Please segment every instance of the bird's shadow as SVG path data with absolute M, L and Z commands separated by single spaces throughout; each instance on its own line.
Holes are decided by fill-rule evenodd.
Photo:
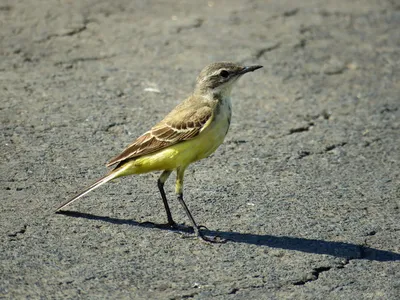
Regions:
M 289 250 L 294 250 L 308 253 L 323 254 L 349 259 L 364 259 L 378 261 L 399 261 L 400 257 L 399 253 L 375 249 L 370 247 L 349 243 L 328 241 L 284 236 L 260 235 L 256 234 L 235 232 L 215 231 L 204 229 L 203 232 L 209 236 L 218 236 L 231 242 L 251 244 Z M 132 220 L 115 218 L 71 211 L 61 211 L 57 213 L 77 218 L 82 218 L 112 223 L 151 228 L 158 228 L 164 230 L 188 233 L 193 233 L 193 228 L 181 225 L 176 228 L 167 227 L 160 224 L 156 224 L 149 222 L 139 222 Z

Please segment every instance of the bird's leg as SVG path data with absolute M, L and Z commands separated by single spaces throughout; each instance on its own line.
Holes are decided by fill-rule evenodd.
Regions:
M 171 173 L 171 171 L 167 170 L 165 170 L 161 175 L 158 180 L 158 186 L 163 202 L 167 216 L 167 220 L 168 220 L 167 226 L 174 227 L 178 226 L 177 225 L 174 221 L 172 217 L 168 203 L 164 189 L 164 184 L 166 180 L 167 180 Z
M 203 241 L 208 242 L 214 243 L 223 242 L 221 243 L 226 242 L 226 241 L 219 238 L 210 238 L 204 235 L 200 230 L 200 228 L 205 226 L 198 226 L 195 221 L 186 204 L 183 199 L 183 181 L 184 173 L 185 169 L 179 168 L 177 170 L 176 189 L 176 193 L 178 197 L 178 200 L 184 209 L 186 214 L 190 220 L 192 224 L 195 233 L 197 237 L 201 238 Z

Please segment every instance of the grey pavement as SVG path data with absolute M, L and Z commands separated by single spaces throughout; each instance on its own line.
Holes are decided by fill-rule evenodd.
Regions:
M 1 0 L 0 5 L 0 240 L 0 298 L 11 299 L 400 299 L 400 3 L 394 0 L 332 1 L 234 1 L 111 1 Z M 181 225 L 177 230 L 159 228 L 166 219 L 156 182 L 158 174 L 148 174 L 121 179 L 102 187 L 68 207 L 64 214 L 54 214 L 54 207 L 107 172 L 104 163 L 158 121 L 191 92 L 198 72 L 208 63 L 223 60 L 264 65 L 263 69 L 243 77 L 233 91 L 233 121 L 225 142 L 214 155 L 191 166 L 186 173 L 185 199 L 196 220 L 207 227 L 206 233 L 229 239 L 225 244 L 206 244 L 192 237 L 188 221 L 174 194 L 174 177 L 167 181 L 166 188 L 175 220 Z

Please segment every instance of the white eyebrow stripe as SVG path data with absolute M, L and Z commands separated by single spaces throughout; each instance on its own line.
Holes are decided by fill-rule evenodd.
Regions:
M 226 70 L 224 69 L 221 69 L 217 70 L 213 73 L 209 76 L 211 77 L 212 76 L 218 75 L 222 70 Z

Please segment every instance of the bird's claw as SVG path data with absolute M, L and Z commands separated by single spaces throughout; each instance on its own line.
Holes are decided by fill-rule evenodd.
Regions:
M 213 237 L 209 237 L 202 233 L 199 229 L 201 228 L 205 228 L 208 229 L 204 226 L 199 226 L 197 231 L 196 232 L 197 237 L 199 238 L 203 241 L 209 243 L 225 243 L 229 240 L 225 239 L 224 239 L 217 235 Z

